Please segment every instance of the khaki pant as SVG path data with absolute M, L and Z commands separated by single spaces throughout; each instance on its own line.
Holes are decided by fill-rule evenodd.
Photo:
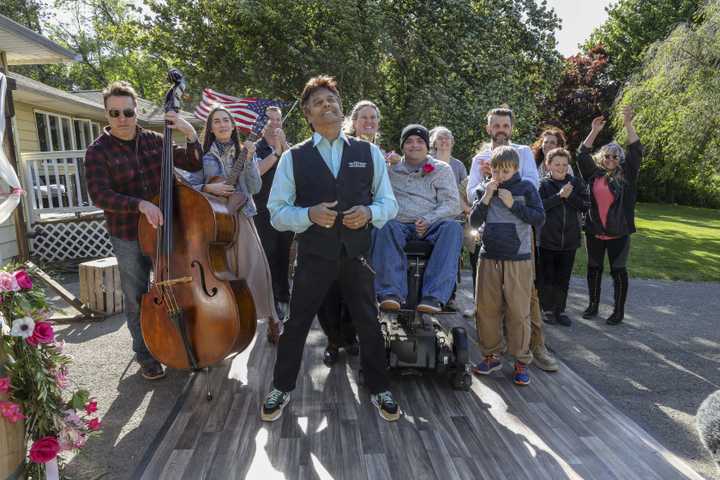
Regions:
M 543 323 L 539 299 L 538 292 L 533 284 L 531 299 L 531 312 L 530 316 L 531 324 L 530 347 L 531 351 L 535 351 L 536 348 L 544 347 L 545 341 L 543 330 Z M 535 233 L 535 229 L 533 229 L 533 243 L 532 247 L 533 267 L 533 277 L 535 280 L 537 273 L 535 269 L 536 264 L 534 260 L 537 254 L 536 250 Z
M 532 359 L 530 351 L 530 300 L 533 288 L 533 260 L 513 261 L 490 260 L 481 258 L 478 264 L 476 294 L 476 324 L 480 345 L 485 355 L 502 353 L 503 345 L 503 334 L 502 323 L 505 318 L 507 338 L 507 350 L 517 360 L 528 365 Z
M 530 348 L 532 352 L 537 348 L 541 347 L 545 344 L 545 340 L 543 330 L 543 322 L 541 314 L 541 311 L 537 289 L 533 286 L 532 288 L 530 322 L 531 320 Z

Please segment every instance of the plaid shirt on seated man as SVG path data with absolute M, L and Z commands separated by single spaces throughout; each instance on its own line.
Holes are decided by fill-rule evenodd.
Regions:
M 95 205 L 104 210 L 110 235 L 125 240 L 136 240 L 140 212 L 138 208 L 141 200 L 150 200 L 159 193 L 161 177 L 163 138 L 160 134 L 137 127 L 137 135 L 132 140 L 124 141 L 112 135 L 106 126 L 102 135 L 91 144 L 86 151 L 85 162 L 86 176 L 89 194 Z M 183 147 L 173 146 L 173 156 L 176 167 L 192 171 L 202 168 L 202 148 L 198 140 Z

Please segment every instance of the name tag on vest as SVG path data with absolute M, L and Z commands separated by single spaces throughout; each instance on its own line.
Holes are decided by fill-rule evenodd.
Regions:
M 366 162 L 353 161 L 348 163 L 348 167 L 351 168 L 366 168 L 367 166 L 367 162 Z

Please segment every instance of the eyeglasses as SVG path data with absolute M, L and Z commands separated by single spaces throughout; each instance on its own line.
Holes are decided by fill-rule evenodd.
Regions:
M 113 118 L 117 118 L 119 117 L 121 113 L 126 118 L 133 118 L 135 115 L 135 110 L 131 108 L 120 110 L 116 109 L 112 109 L 108 111 L 109 116 Z
M 604 154 L 604 158 L 609 159 L 613 159 L 617 160 L 619 157 L 618 155 L 612 154 Z

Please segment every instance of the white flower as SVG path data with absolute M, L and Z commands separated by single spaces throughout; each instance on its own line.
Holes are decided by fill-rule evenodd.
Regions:
M 34 331 L 35 323 L 32 318 L 28 317 L 23 317 L 13 321 L 11 330 L 10 334 L 13 336 L 21 337 L 25 339 L 31 337 Z

